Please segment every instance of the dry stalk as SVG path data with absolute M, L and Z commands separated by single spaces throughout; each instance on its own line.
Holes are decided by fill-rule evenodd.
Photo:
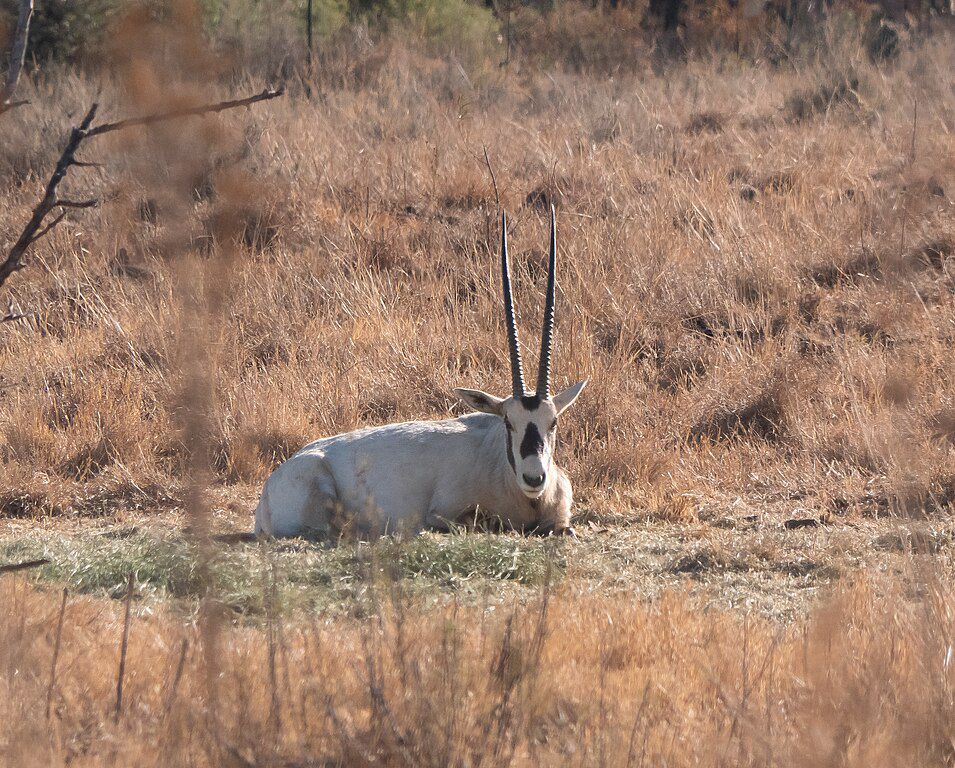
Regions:
M 313 21 L 314 17 L 313 8 L 313 0 L 307 0 L 306 7 L 306 71 L 304 81 L 306 96 L 310 98 L 312 94 L 311 82 L 314 76 L 313 47 L 314 49 L 313 36 Z
M 55 640 L 50 672 L 50 680 L 47 692 L 45 716 L 49 721 L 52 705 L 52 699 L 55 686 L 57 664 L 61 646 L 62 632 L 65 613 L 65 609 L 68 595 L 68 591 L 65 587 L 62 592 L 62 596 L 55 635 Z
M 117 682 L 114 718 L 117 722 L 121 716 L 122 708 L 124 682 L 128 645 L 132 598 L 134 589 L 134 573 L 129 573 L 127 588 L 125 599 L 123 631 L 122 638 L 120 660 Z
M 268 676 L 270 692 L 270 709 L 269 720 L 273 727 L 276 741 L 282 728 L 280 710 L 276 659 L 277 655 L 276 630 L 277 591 L 275 568 L 275 564 L 270 552 L 267 547 L 262 547 L 265 557 L 263 572 L 263 587 L 266 618 L 266 627 L 268 662 Z
M 175 703 L 188 656 L 189 644 L 188 637 L 184 637 L 180 646 L 180 651 L 177 666 L 169 688 L 169 691 L 164 708 L 164 719 L 169 716 Z

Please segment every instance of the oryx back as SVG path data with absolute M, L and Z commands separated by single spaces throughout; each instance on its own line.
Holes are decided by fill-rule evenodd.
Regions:
M 472 460 L 480 451 L 494 420 L 483 414 L 472 414 L 461 418 L 441 421 L 415 421 L 369 428 L 312 442 L 275 470 L 266 484 L 256 516 L 256 532 L 276 536 L 308 535 L 325 538 L 350 530 L 364 537 L 392 533 L 414 534 L 424 528 L 436 514 L 453 519 L 468 510 L 453 500 L 468 496 L 483 479 L 475 476 Z

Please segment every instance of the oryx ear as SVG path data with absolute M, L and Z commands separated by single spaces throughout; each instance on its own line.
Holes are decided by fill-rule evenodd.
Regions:
M 468 389 L 464 388 L 455 388 L 453 391 L 459 398 L 471 408 L 476 411 L 498 415 L 503 415 L 503 411 L 502 407 L 504 400 L 479 390 Z
M 585 379 L 561 391 L 552 398 L 558 414 L 559 415 L 571 406 L 580 394 L 587 383 Z

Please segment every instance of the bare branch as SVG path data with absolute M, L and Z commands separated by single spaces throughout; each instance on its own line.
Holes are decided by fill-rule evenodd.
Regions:
M 49 223 L 33 237 L 30 241 L 30 245 L 34 244 L 47 234 L 61 222 L 66 217 L 66 211 L 61 211 L 55 219 Z
M 72 129 L 67 143 L 46 186 L 45 192 L 19 237 L 0 266 L 0 287 L 16 271 L 24 267 L 22 260 L 28 248 L 47 234 L 63 220 L 66 209 L 84 209 L 96 206 L 99 201 L 92 199 L 78 201 L 58 198 L 57 189 L 72 167 L 98 167 L 100 165 L 77 160 L 75 156 L 81 144 L 87 139 L 107 133 L 134 127 L 141 127 L 180 118 L 220 112 L 277 98 L 285 93 L 283 86 L 276 89 L 267 89 L 250 97 L 144 116 L 91 127 L 98 108 L 97 103 L 91 106 L 79 126 Z M 44 224 L 47 216 L 56 209 L 60 209 L 59 213 L 51 222 Z
M 209 105 L 179 109 L 161 113 L 109 123 L 102 124 L 91 129 L 87 133 L 88 137 L 92 137 L 118 130 L 149 125 L 179 118 L 214 113 L 249 105 L 276 98 L 283 95 L 285 91 L 284 85 L 276 89 L 266 89 L 258 94 L 241 99 L 225 101 Z
M 38 567 L 48 564 L 50 561 L 46 558 L 0 566 L 0 574 L 10 573 Z
M 24 63 L 26 54 L 30 23 L 33 11 L 33 0 L 20 0 L 17 25 L 11 50 L 10 61 L 5 83 L 3 89 L 0 93 L 0 113 L 27 103 L 26 101 L 10 102 L 16 90 Z
M 72 129 L 69 140 L 60 157 L 48 183 L 43 197 L 35 208 L 31 217 L 18 239 L 11 249 L 6 259 L 0 266 L 0 286 L 4 283 L 12 273 L 21 268 L 21 261 L 30 245 L 35 241 L 46 217 L 57 205 L 57 189 L 73 163 L 74 156 L 82 141 L 87 137 L 87 133 L 96 113 L 98 105 L 93 104 L 79 126 Z
M 13 109 L 31 103 L 27 100 L 18 100 L 20 101 L 0 102 L 0 115 L 4 114 L 4 113 Z

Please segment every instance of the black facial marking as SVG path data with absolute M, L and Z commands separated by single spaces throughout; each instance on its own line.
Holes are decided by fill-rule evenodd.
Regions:
M 519 398 L 523 406 L 530 411 L 536 410 L 541 404 L 543 401 L 536 393 L 531 395 L 523 395 Z
M 505 437 L 507 458 L 512 470 L 516 472 L 516 467 L 511 436 L 511 427 L 509 423 L 505 422 L 507 428 L 507 432 Z
M 521 458 L 527 458 L 533 455 L 540 455 L 543 451 L 544 441 L 536 425 L 532 421 L 527 427 L 520 446 Z

